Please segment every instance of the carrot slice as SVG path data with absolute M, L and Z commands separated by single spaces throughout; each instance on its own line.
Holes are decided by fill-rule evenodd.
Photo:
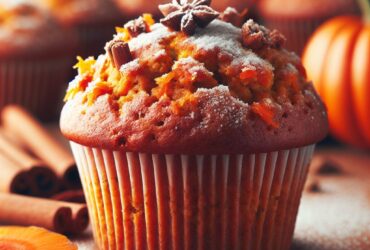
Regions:
M 41 228 L 35 227 L 23 227 L 9 226 L 0 227 L 0 249 L 5 250 L 47 250 L 51 249 L 56 250 L 78 250 L 77 246 L 70 241 L 64 236 L 56 233 L 51 232 Z

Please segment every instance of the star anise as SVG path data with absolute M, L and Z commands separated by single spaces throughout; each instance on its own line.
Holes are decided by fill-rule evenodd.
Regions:
M 211 22 L 219 16 L 219 13 L 212 9 L 209 5 L 211 4 L 211 0 L 173 0 L 172 3 L 161 5 L 158 7 L 165 17 L 160 20 L 162 24 L 174 30 L 180 31 L 180 30 L 188 35 L 193 35 L 197 26 L 204 28 Z

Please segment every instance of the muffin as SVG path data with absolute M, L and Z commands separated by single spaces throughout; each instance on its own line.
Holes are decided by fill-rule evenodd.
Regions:
M 131 13 L 135 15 L 139 15 L 144 12 L 151 13 L 155 16 L 161 16 L 160 12 L 158 9 L 158 4 L 163 4 L 169 2 L 166 0 L 154 0 L 150 1 L 140 0 L 133 1 L 127 0 L 114 0 L 119 8 L 120 7 L 124 14 Z M 226 9 L 227 7 L 232 6 L 240 11 L 247 7 L 251 7 L 254 0 L 243 1 L 237 0 L 212 0 L 212 6 L 215 10 L 222 11 Z
M 236 9 L 240 11 L 247 7 L 249 8 L 253 7 L 255 0 L 246 0 L 242 1 L 238 0 L 216 0 L 212 1 L 212 6 L 215 10 L 220 11 L 222 11 L 231 6 Z
M 113 0 L 116 4 L 121 10 L 124 14 L 132 17 L 135 16 L 140 16 L 143 12 L 152 13 L 153 16 L 158 16 L 160 15 L 160 11 L 158 9 L 158 5 L 167 2 L 166 0 L 151 0 L 153 1 L 139 0 L 134 1 L 126 0 Z
M 337 15 L 352 14 L 359 14 L 360 12 L 355 0 L 339 0 L 335 1 L 329 0 L 313 0 L 309 1 L 301 0 L 262 0 L 258 2 L 258 10 L 263 21 L 266 26 L 277 29 L 283 33 L 287 38 L 287 48 L 301 54 L 308 39 L 317 27 L 325 21 Z
M 8 104 L 13 103 L 19 104 L 25 106 L 35 115 L 42 120 L 58 119 L 62 105 L 62 99 L 63 87 L 68 79 L 69 68 L 73 62 L 69 59 L 74 52 L 75 45 L 73 33 L 69 30 L 62 27 L 43 8 L 26 0 L 10 1 L 1 0 L 0 5 L 0 69 L 1 73 L 0 82 L 0 108 Z
M 194 1 L 184 8 L 176 3 L 159 6 L 166 17 L 156 24 L 148 14 L 123 26 L 106 46 L 106 53 L 96 58 L 80 59 L 76 66 L 79 75 L 69 84 L 60 123 L 62 132 L 69 139 L 79 169 L 92 219 L 95 239 L 100 249 L 240 249 L 242 245 L 247 249 L 289 249 L 302 190 L 315 144 L 327 134 L 328 127 L 326 112 L 311 83 L 307 82 L 300 58 L 283 48 L 284 37 L 278 31 L 270 31 L 249 19 L 241 29 L 217 18 L 219 14 L 206 5 L 209 1 Z
M 101 53 L 106 41 L 112 38 L 112 34 L 116 26 L 120 26 L 129 19 L 123 17 L 111 0 L 37 0 L 49 9 L 58 19 L 63 24 L 73 28 L 77 31 L 79 40 L 78 54 L 84 56 L 97 55 Z

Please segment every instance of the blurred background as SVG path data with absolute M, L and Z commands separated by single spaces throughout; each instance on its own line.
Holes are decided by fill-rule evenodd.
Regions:
M 321 143 L 309 178 L 298 220 L 295 249 L 370 249 L 370 189 L 368 184 L 370 175 L 370 0 L 212 0 L 212 6 L 221 13 L 229 6 L 235 7 L 240 12 L 248 8 L 246 19 L 252 18 L 272 29 L 279 29 L 287 38 L 286 49 L 293 51 L 301 56 L 307 72 L 307 78 L 313 81 L 318 92 L 323 99 L 328 109 L 330 124 L 330 135 Z M 161 15 L 157 7 L 159 3 L 165 3 L 169 0 L 0 0 L 0 110 L 10 104 L 18 104 L 30 113 L 30 117 L 22 121 L 26 124 L 36 125 L 36 129 L 29 132 L 48 137 L 52 142 L 46 145 L 34 145 L 23 138 L 22 129 L 10 129 L 5 126 L 0 127 L 0 157 L 9 158 L 8 147 L 21 148 L 24 159 L 40 160 L 47 163 L 54 162 L 38 152 L 37 148 L 58 144 L 56 151 L 60 152 L 70 161 L 68 147 L 58 130 L 58 121 L 66 89 L 76 73 L 72 68 L 78 55 L 83 57 L 96 56 L 104 52 L 105 43 L 113 37 L 116 27 L 122 27 L 126 22 L 139 16 L 144 12 L 152 13 L 155 19 L 159 20 Z M 51 166 L 56 173 L 51 179 L 59 179 L 59 184 L 44 192 L 33 195 L 84 203 L 76 169 L 69 169 L 70 162 L 64 166 Z M 336 228 L 350 224 L 354 214 L 363 216 L 354 223 L 353 230 L 335 236 L 331 234 Z M 313 198 L 309 195 L 328 191 L 329 194 L 337 194 L 336 198 Z M 356 238 L 355 243 L 339 246 L 334 242 L 339 238 L 343 240 Z M 344 172 L 350 172 L 351 179 L 332 179 L 339 176 Z M 324 226 L 313 233 L 311 229 L 322 222 L 326 225 L 327 233 Z M 361 194 L 356 202 L 348 198 L 354 194 Z M 4 186 L 0 191 L 17 193 Z M 341 214 L 342 218 L 330 217 L 332 213 Z M 21 188 L 19 193 L 32 196 Z M 71 196 L 70 189 L 79 191 Z M 16 127 L 14 122 L 9 121 L 10 127 Z M 322 242 L 315 240 L 319 237 L 324 238 Z M 325 203 L 341 205 L 332 207 Z M 50 188 L 49 183 L 45 182 L 45 187 Z M 2 136 L 8 138 L 2 143 Z M 331 240 L 332 244 L 324 243 Z M 360 226 L 361 221 L 366 223 Z

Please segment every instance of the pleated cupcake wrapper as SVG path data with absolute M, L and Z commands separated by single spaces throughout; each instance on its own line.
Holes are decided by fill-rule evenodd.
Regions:
M 124 249 L 128 250 L 139 249 L 190 249 L 222 249 L 226 250 L 239 249 L 255 250 L 262 249 L 289 249 L 291 242 L 297 213 L 303 187 L 307 174 L 309 164 L 314 150 L 314 145 L 271 153 L 236 155 L 169 155 L 123 152 L 104 150 L 82 146 L 71 142 L 72 149 L 78 165 L 93 225 L 95 239 L 100 249 Z
M 45 120 L 55 119 L 60 111 L 62 103 L 63 90 L 68 82 L 68 77 L 69 69 L 71 66 L 70 60 L 63 58 L 64 59 L 41 60 L 4 60 L 0 61 L 0 109 L 8 104 L 18 104 L 23 106 L 39 118 Z

